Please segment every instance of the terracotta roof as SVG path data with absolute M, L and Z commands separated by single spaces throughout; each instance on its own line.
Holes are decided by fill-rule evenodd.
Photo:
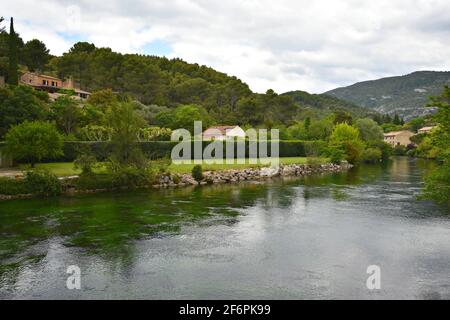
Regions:
M 61 81 L 63 81 L 59 78 L 47 75 L 34 73 L 30 72 L 27 72 L 28 74 L 39 77 L 47 78 L 56 80 Z

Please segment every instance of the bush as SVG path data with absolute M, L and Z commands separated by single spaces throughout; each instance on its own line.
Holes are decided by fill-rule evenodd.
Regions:
M 122 165 L 115 162 L 111 162 L 107 165 L 112 178 L 112 182 L 113 186 L 120 187 L 128 187 L 132 188 L 146 186 L 152 183 L 154 175 L 150 169 L 137 167 L 133 165 Z
M 405 156 L 407 151 L 406 147 L 401 145 L 397 145 L 397 147 L 396 145 L 393 151 L 393 154 L 396 156 Z
M 13 195 L 28 194 L 29 192 L 27 187 L 23 179 L 4 178 L 0 178 L 0 194 L 3 195 Z
M 367 163 L 376 163 L 381 161 L 382 157 L 382 153 L 380 149 L 376 148 L 369 148 L 365 150 L 364 151 L 362 155 L 362 160 Z
M 26 121 L 11 128 L 6 135 L 5 139 L 6 143 L 6 151 L 16 160 L 20 160 L 29 162 L 33 168 L 34 164 L 48 157 L 57 158 L 63 154 L 63 137 L 58 132 L 55 126 L 48 122 L 35 121 L 31 122 Z
M 337 147 L 330 147 L 328 150 L 328 157 L 329 157 L 331 162 L 335 164 L 340 164 L 345 158 L 345 152 L 341 149 Z
M 110 189 L 114 187 L 113 178 L 111 175 L 107 174 L 97 174 L 91 173 L 93 174 L 88 174 L 82 175 L 77 179 L 76 184 L 77 189 L 82 190 L 89 190 L 106 189 Z
M 199 183 L 203 180 L 204 176 L 203 175 L 203 170 L 201 165 L 196 165 L 192 170 L 192 177 Z
M 85 175 L 92 174 L 94 166 L 97 164 L 97 160 L 94 156 L 87 154 L 80 154 L 74 162 L 74 168 L 77 169 L 81 169 L 82 173 L 80 174 Z
M 313 168 L 319 168 L 322 163 L 321 159 L 316 157 L 308 157 L 307 160 L 307 165 Z
M 62 194 L 62 185 L 60 180 L 53 174 L 47 171 L 39 170 L 31 171 L 26 172 L 25 177 L 25 183 L 30 193 L 39 195 L 50 196 L 54 196 Z

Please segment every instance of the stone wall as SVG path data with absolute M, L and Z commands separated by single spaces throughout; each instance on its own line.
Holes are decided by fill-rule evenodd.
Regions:
M 339 165 L 330 163 L 316 166 L 302 165 L 297 164 L 280 166 L 276 168 L 251 168 L 239 170 L 231 170 L 208 172 L 204 172 L 204 180 L 199 184 L 215 184 L 238 183 L 244 181 L 255 181 L 277 177 L 300 176 L 305 176 L 313 174 L 345 171 L 353 167 L 352 165 L 345 163 Z M 153 187 L 171 187 L 191 185 L 198 185 L 199 183 L 189 174 L 184 174 L 182 175 L 165 175 L 160 177 L 159 184 Z

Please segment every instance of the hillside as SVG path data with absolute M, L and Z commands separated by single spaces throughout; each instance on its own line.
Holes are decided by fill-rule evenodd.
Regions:
M 339 88 L 326 92 L 326 94 L 372 109 L 382 113 L 387 113 L 391 115 L 396 113 L 408 119 L 427 114 L 434 110 L 425 107 L 428 102 L 428 97 L 441 94 L 445 84 L 450 85 L 450 72 L 419 71 L 408 75 L 395 77 L 385 78 L 377 80 L 361 82 L 347 87 Z
M 337 110 L 345 110 L 351 113 L 356 116 L 360 117 L 374 115 L 376 112 L 359 106 L 351 102 L 345 101 L 337 98 L 330 95 L 324 94 L 311 94 L 307 92 L 298 90 L 285 93 L 283 95 L 291 97 L 295 102 L 302 106 L 310 109 L 323 115 L 331 113 Z

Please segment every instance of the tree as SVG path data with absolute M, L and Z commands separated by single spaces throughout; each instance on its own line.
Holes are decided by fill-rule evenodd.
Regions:
M 422 128 L 424 127 L 426 122 L 424 118 L 423 117 L 419 117 L 412 120 L 408 123 L 410 130 L 416 133 Z
M 330 146 L 332 149 L 336 148 L 344 151 L 346 155 L 346 160 L 353 164 L 358 163 L 361 157 L 362 153 L 364 149 L 364 145 L 360 138 L 360 135 L 358 129 L 346 123 L 336 125 L 330 138 Z
M 55 102 L 51 104 L 51 109 L 54 117 L 58 126 L 66 136 L 74 134 L 79 125 L 80 120 L 82 116 L 82 111 L 80 106 L 77 101 L 76 101 L 69 96 L 60 96 Z
M 27 120 L 31 121 L 36 120 L 41 120 L 45 118 L 47 114 L 47 108 L 45 100 L 49 95 L 42 96 L 42 93 L 38 92 L 27 86 L 14 86 L 16 87 L 4 88 L 0 88 L 0 139 L 7 132 L 12 125 L 15 125 Z
M 310 117 L 306 117 L 304 121 L 304 126 L 305 130 L 309 130 L 309 129 L 311 125 L 311 119 Z
M 211 124 L 211 120 L 207 112 L 204 108 L 194 105 L 182 105 L 177 108 L 174 112 L 173 116 L 172 129 L 184 129 L 188 130 L 193 134 L 194 124 L 195 121 L 203 121 L 203 128 L 207 127 Z
M 112 105 L 107 114 L 107 119 L 112 131 L 111 143 L 113 152 L 111 160 L 121 166 L 125 166 L 134 165 L 138 166 L 143 163 L 143 155 L 137 145 L 139 130 L 144 125 L 144 121 L 136 113 L 131 102 L 125 102 Z
M 367 142 L 372 141 L 382 140 L 384 136 L 383 131 L 374 120 L 367 118 L 363 118 L 365 119 L 358 119 L 355 124 L 356 128 L 359 130 L 361 138 L 365 141 Z
M 353 123 L 353 117 L 347 112 L 342 110 L 338 110 L 334 112 L 334 118 L 335 116 L 334 123 L 337 124 L 346 123 L 350 125 Z
M 11 85 L 18 85 L 18 41 L 17 36 L 14 30 L 13 18 L 11 17 L 10 25 L 9 42 L 9 53 L 8 58 L 9 56 L 8 78 L 7 82 Z
M 4 32 L 5 28 L 6 27 L 2 27 L 0 26 L 0 33 Z M 4 21 L 4 18 L 2 17 L 0 17 L 0 24 Z
M 24 46 L 22 52 L 24 64 L 26 65 L 31 72 L 38 70 L 42 71 L 47 63 L 49 62 L 50 56 L 49 51 L 44 43 L 36 39 L 34 39 L 27 42 Z
M 6 135 L 5 139 L 7 152 L 16 160 L 27 161 L 33 167 L 44 158 L 55 158 L 63 155 L 63 139 L 54 125 L 48 122 L 37 121 L 31 122 L 26 121 L 11 128 Z
M 395 125 L 402 125 L 402 120 L 401 120 L 399 115 L 397 114 L 395 114 L 393 122 Z
M 437 107 L 438 111 L 434 118 L 438 125 L 431 135 L 430 140 L 431 145 L 437 150 L 436 154 L 439 160 L 441 160 L 441 165 L 430 174 L 425 180 L 426 184 L 424 191 L 424 197 L 434 200 L 439 203 L 444 204 L 450 207 L 450 87 L 446 86 L 441 96 L 436 97 L 432 97 L 429 106 Z

